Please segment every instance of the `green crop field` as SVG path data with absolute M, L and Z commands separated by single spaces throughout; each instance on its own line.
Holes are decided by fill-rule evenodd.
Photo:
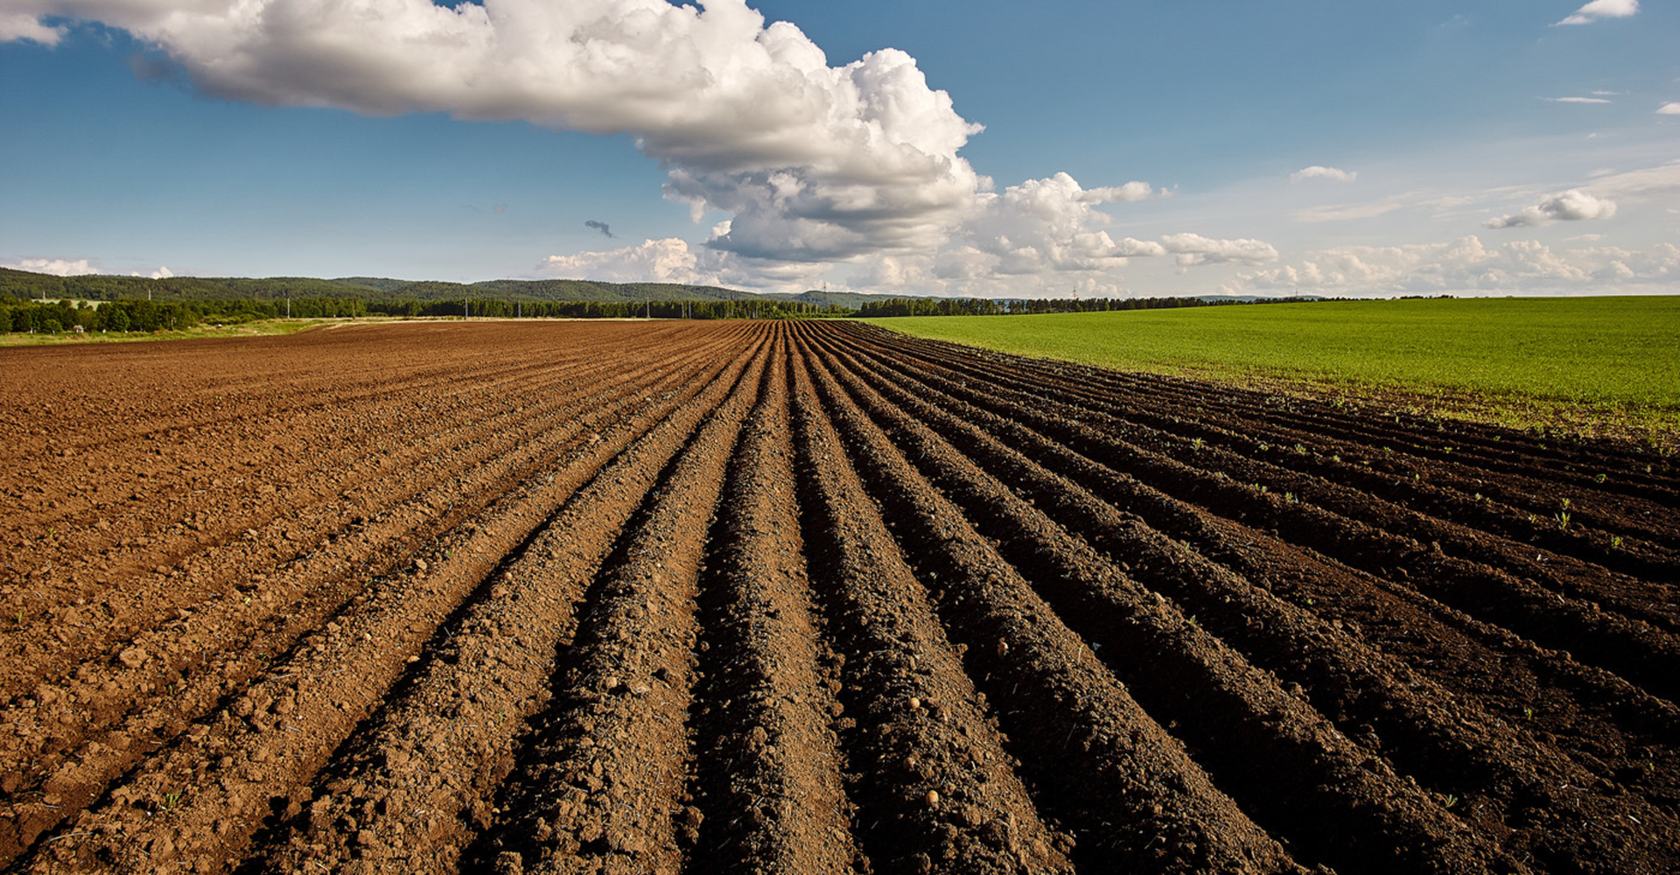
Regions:
M 913 334 L 1016 353 L 1125 369 L 1217 379 L 1338 396 L 1375 394 L 1414 408 L 1519 426 L 1555 426 L 1593 433 L 1666 433 L 1666 444 L 1680 431 L 1680 297 L 1622 297 L 1387 300 L 1023 316 L 889 318 L 875 324 Z

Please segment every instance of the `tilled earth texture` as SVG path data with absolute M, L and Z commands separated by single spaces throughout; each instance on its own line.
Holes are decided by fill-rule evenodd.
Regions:
M 1627 449 L 1303 403 L 1221 387 L 987 354 L 852 324 L 726 323 L 387 324 L 264 339 L 4 350 L 0 420 L 0 865 L 13 872 L 978 873 L 1672 873 L 1680 870 L 1680 476 L 1668 460 Z

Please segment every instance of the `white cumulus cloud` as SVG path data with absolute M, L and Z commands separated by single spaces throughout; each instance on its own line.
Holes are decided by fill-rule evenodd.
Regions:
M 1638 0 L 1592 0 L 1567 17 L 1557 22 L 1556 25 L 1582 25 L 1592 23 L 1604 18 L 1615 18 L 1632 16 L 1639 10 Z
M 1290 177 L 1292 183 L 1315 179 L 1325 179 L 1343 182 L 1351 182 L 1356 180 L 1357 172 L 1349 171 L 1332 167 L 1314 165 L 1292 173 Z
M 39 22 L 37 14 L 29 12 L 0 11 L 0 42 L 7 42 L 19 40 L 28 40 L 49 46 L 56 46 L 64 34 L 61 28 L 47 27 Z
M 666 196 L 690 205 L 697 216 L 714 209 L 734 214 L 730 232 L 709 245 L 750 257 L 795 261 L 827 260 L 936 245 L 946 239 L 989 186 L 957 152 L 980 127 L 958 116 L 947 93 L 930 87 L 913 57 L 893 49 L 876 50 L 845 66 L 830 67 L 823 52 L 792 24 L 767 21 L 741 0 L 709 0 L 697 8 L 653 0 L 493 0 L 444 8 L 424 0 L 8 0 L 10 38 L 31 36 L 20 23 L 43 15 L 93 20 L 128 30 L 162 50 L 198 88 L 213 95 L 271 105 L 334 107 L 370 115 L 437 111 L 472 120 L 523 120 L 557 129 L 633 136 L 641 151 L 669 168 Z
M 1249 239 L 1210 239 L 1194 233 L 1182 233 L 1163 237 L 1160 243 L 1168 253 L 1172 253 L 1180 267 L 1229 262 L 1255 264 L 1276 261 L 1279 256 L 1274 246 L 1259 240 Z
M 1542 226 L 1557 221 L 1573 221 L 1610 218 L 1616 211 L 1616 204 L 1612 201 L 1599 198 L 1578 189 L 1571 189 L 1560 194 L 1551 196 L 1517 214 L 1509 215 L 1487 221 L 1483 226 L 1493 229 Z
M 1667 102 L 1656 110 L 1656 114 L 1671 115 L 1680 115 L 1680 102 Z
M 1680 248 L 1664 243 L 1642 252 L 1610 247 L 1556 250 L 1531 239 L 1489 246 L 1473 235 L 1449 242 L 1388 247 L 1346 246 L 1311 253 L 1300 261 L 1243 275 L 1225 288 L 1230 293 L 1295 291 L 1331 295 L 1382 295 L 1456 293 L 1583 293 L 1619 289 L 1672 292 L 1680 282 Z
M 442 7 L 428 0 L 3 0 L 0 39 L 56 40 L 53 19 L 96 21 L 127 30 L 156 49 L 198 90 L 220 97 L 276 106 L 332 107 L 372 116 L 436 112 L 467 120 L 524 121 L 550 128 L 606 135 L 626 134 L 666 171 L 665 198 L 687 205 L 696 223 L 716 211 L 727 215 L 702 246 L 657 239 L 621 249 L 550 258 L 540 268 L 547 274 L 764 286 L 798 283 L 844 264 L 892 284 L 934 282 L 944 272 L 986 268 L 1007 272 L 1111 270 L 1132 256 L 1176 255 L 1182 265 L 1253 260 L 1276 252 L 1259 241 L 1148 242 L 1108 235 L 1101 206 L 1167 196 L 1144 181 L 1086 189 L 1064 174 L 1004 188 L 978 173 L 959 152 L 982 127 L 958 115 L 947 92 L 931 87 L 913 56 L 889 47 L 838 67 L 794 24 L 768 21 L 743 0 L 701 0 L 686 6 L 660 0 L 485 0 Z
M 59 276 L 77 276 L 103 273 L 100 269 L 92 265 L 88 259 L 60 259 L 27 258 L 12 262 L 0 263 L 0 267 L 5 267 L 29 272 Z

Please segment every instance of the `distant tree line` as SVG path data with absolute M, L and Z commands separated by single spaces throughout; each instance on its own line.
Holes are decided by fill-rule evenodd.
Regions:
M 496 298 L 465 298 L 445 301 L 378 301 L 367 304 L 367 312 L 400 317 L 438 316 L 512 318 L 592 318 L 725 319 L 746 318 L 769 319 L 849 316 L 857 312 L 850 308 L 797 301 L 686 300 L 666 301 L 531 301 Z
M 378 301 L 371 303 L 355 297 L 323 297 L 271 300 L 202 300 L 157 302 L 137 298 L 98 302 L 65 299 L 48 303 L 0 294 L 0 331 L 56 334 L 64 332 L 145 332 L 179 330 L 206 323 L 236 324 L 253 320 L 280 318 L 351 318 L 374 314 L 403 317 L 542 318 L 603 318 L 724 319 L 747 318 L 773 319 L 848 316 L 856 312 L 849 308 L 796 301 L 753 301 L 713 300 L 633 302 L 563 302 L 473 298 L 448 301 Z
M 869 302 L 861 306 L 857 315 L 863 317 L 980 315 L 1004 315 L 1092 312 L 1211 306 L 1237 302 L 1233 300 L 1207 300 L 1191 297 L 1151 297 L 1127 299 L 1073 299 L 1069 298 L 1041 299 L 922 299 L 894 298 L 879 302 Z
M 258 319 L 270 319 L 285 315 L 288 307 L 293 318 L 357 317 L 367 314 L 366 303 L 358 298 L 305 298 L 278 302 L 251 300 L 218 300 L 157 302 L 141 299 L 129 299 L 100 302 L 78 302 L 66 299 L 48 303 L 0 295 L 0 331 L 38 333 L 85 332 L 181 330 L 205 323 L 236 324 Z

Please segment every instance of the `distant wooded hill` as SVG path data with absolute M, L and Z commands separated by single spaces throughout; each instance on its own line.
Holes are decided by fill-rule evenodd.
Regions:
M 368 302 L 484 300 L 617 303 L 696 301 L 780 301 L 856 310 L 868 302 L 882 300 L 884 296 L 852 292 L 757 293 L 710 286 L 658 283 L 615 283 L 581 280 L 497 280 L 467 284 L 438 281 L 412 281 L 384 278 L 355 277 L 335 279 L 280 277 L 263 279 L 179 277 L 157 279 L 104 275 L 61 277 L 0 268 L 0 296 L 40 300 L 80 299 L 102 301 L 150 297 L 153 301 L 268 300 L 323 298 L 359 298 Z

